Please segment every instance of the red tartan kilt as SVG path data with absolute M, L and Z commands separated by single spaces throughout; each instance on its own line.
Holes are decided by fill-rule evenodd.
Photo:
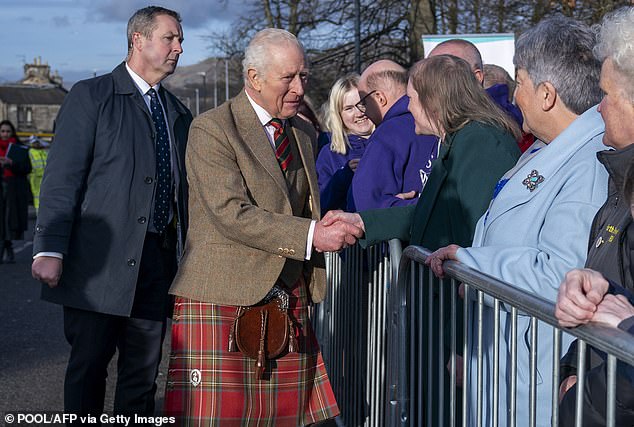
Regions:
M 172 343 L 164 408 L 165 416 L 176 417 L 176 426 L 215 426 L 224 427 L 256 425 L 260 426 L 293 427 L 316 423 L 336 416 L 339 412 L 316 339 L 309 320 L 305 285 L 298 282 L 292 293 L 289 313 L 295 322 L 299 346 L 299 353 L 290 353 L 267 363 L 264 380 L 255 380 L 255 361 L 244 356 L 238 352 L 228 352 L 228 337 L 237 307 L 204 303 L 177 297 L 175 303 L 172 330 Z

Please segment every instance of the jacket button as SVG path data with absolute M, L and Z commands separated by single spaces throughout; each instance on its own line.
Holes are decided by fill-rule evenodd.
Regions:
M 41 225 L 37 225 L 36 228 L 36 232 L 41 232 L 43 231 L 43 227 Z
M 146 176 L 144 180 L 145 183 L 148 184 L 152 184 L 153 182 L 153 178 L 149 176 Z
M 145 217 L 142 216 L 137 219 L 138 223 L 143 224 L 145 224 L 147 220 L 146 217 Z
M 295 255 L 295 251 L 294 249 L 290 249 L 289 252 L 290 255 Z
M 289 250 L 288 248 L 284 248 L 283 253 L 288 255 L 289 254 Z
M 132 266 L 131 267 L 136 265 L 136 260 L 131 258 L 132 259 L 128 259 L 127 262 L 128 266 Z

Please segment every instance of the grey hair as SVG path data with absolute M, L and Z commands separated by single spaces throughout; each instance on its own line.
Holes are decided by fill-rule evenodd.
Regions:
M 267 28 L 256 33 L 249 43 L 245 51 L 245 55 L 242 64 L 244 80 L 248 85 L 248 69 L 254 69 L 258 70 L 260 74 L 265 75 L 270 62 L 270 47 L 277 46 L 287 43 L 297 46 L 305 57 L 305 52 L 303 46 L 296 36 L 286 30 L 275 28 Z
M 367 86 L 370 91 L 375 90 L 381 90 L 395 97 L 401 97 L 405 92 L 407 87 L 408 77 L 407 69 L 403 68 L 402 71 L 392 69 L 374 72 L 367 77 L 366 82 Z
M 167 15 L 173 17 L 177 22 L 181 23 L 182 21 L 180 15 L 176 12 L 172 10 L 158 6 L 150 6 L 137 10 L 129 19 L 127 27 L 127 33 L 128 55 L 132 49 L 134 33 L 141 33 L 145 38 L 150 38 L 157 25 L 155 18 L 160 15 Z
M 628 83 L 622 89 L 629 99 L 634 103 L 634 7 L 626 7 L 628 6 L 616 10 L 606 15 L 601 24 L 597 28 L 598 42 L 594 49 L 595 56 L 602 62 L 608 59 L 612 60 L 615 68 L 618 71 L 625 77 Z
M 548 81 L 555 87 L 558 95 L 569 110 L 579 115 L 600 102 L 603 95 L 599 85 L 601 63 L 595 57 L 592 52 L 595 42 L 595 34 L 590 27 L 573 19 L 559 15 L 544 19 L 535 26 L 520 35 L 516 42 L 513 62 L 518 69 L 524 69 L 535 86 Z

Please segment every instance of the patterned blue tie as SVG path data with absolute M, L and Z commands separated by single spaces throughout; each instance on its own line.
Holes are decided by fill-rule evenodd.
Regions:
M 171 175 L 170 146 L 167 128 L 162 109 L 158 100 L 157 93 L 152 87 L 148 92 L 150 96 L 150 109 L 156 132 L 155 150 L 156 156 L 156 168 L 157 172 L 156 177 L 156 190 L 154 204 L 153 222 L 157 232 L 162 233 L 166 228 L 169 220 L 171 187 Z

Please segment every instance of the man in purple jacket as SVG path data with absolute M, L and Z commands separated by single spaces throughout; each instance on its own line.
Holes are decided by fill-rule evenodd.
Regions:
M 364 210 L 408 205 L 416 202 L 431 170 L 432 160 L 436 158 L 438 153 L 438 139 L 434 136 L 416 135 L 413 117 L 408 110 L 407 85 L 407 71 L 395 62 L 387 60 L 380 60 L 370 65 L 362 74 L 357 88 L 361 99 L 357 106 L 377 127 L 370 137 L 368 145 L 354 175 L 348 197 L 348 211 L 353 212 Z

